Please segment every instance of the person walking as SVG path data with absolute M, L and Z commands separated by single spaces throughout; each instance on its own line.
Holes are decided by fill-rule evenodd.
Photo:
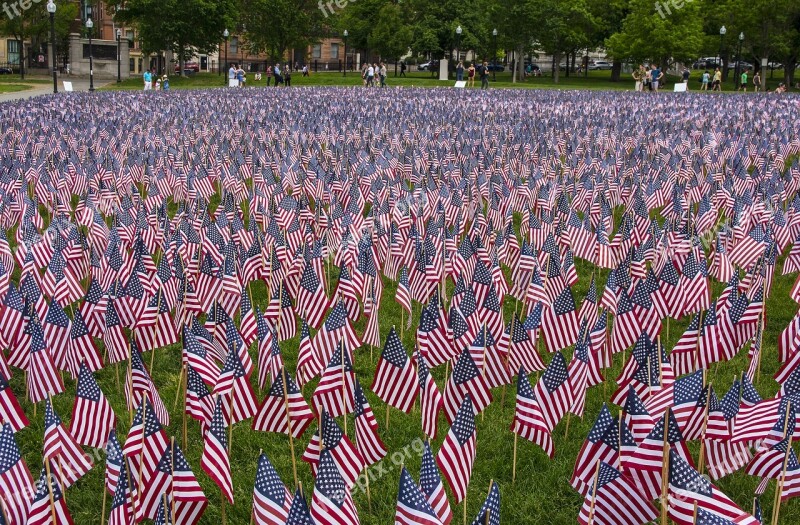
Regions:
M 749 69 L 747 69 L 741 74 L 739 90 L 742 90 L 743 92 L 747 92 L 747 85 Z
M 720 91 L 721 93 L 721 83 L 722 75 L 719 67 L 718 66 L 715 70 L 713 77 L 712 87 L 712 91 Z
M 284 76 L 284 84 L 287 88 L 291 86 L 291 69 L 290 64 L 286 64 L 286 66 Z
M 144 87 L 144 91 L 147 91 L 152 89 L 152 75 L 150 71 L 146 69 L 143 75 Z
M 758 93 L 762 90 L 760 72 L 756 72 L 753 77 L 754 92 Z
M 229 79 L 228 86 L 232 85 L 231 84 L 231 80 L 237 79 L 236 78 L 236 70 L 237 72 L 236 64 L 231 64 L 228 73 L 228 81 Z
M 400 64 L 400 77 L 406 77 L 405 73 L 406 69 L 406 63 L 403 61 L 401 61 Z
M 270 88 L 272 78 L 273 76 L 273 68 L 267 65 L 266 70 L 266 86 Z
M 702 74 L 701 81 L 701 90 L 703 91 L 707 91 L 708 89 L 709 82 L 710 78 L 710 74 L 707 70 Z
M 362 83 L 365 88 L 367 85 L 367 80 L 368 64 L 365 63 L 362 67 L 361 75 L 362 77 Z
M 485 60 L 481 66 L 480 65 L 479 72 L 481 80 L 481 90 L 489 89 L 489 79 L 488 81 L 489 73 L 488 62 Z
M 381 87 L 386 87 L 387 69 L 385 63 L 381 62 L 379 70 L 380 84 Z
M 635 91 L 640 93 L 643 89 L 643 84 L 646 74 L 645 70 L 643 65 L 640 65 L 639 68 L 633 71 L 632 76 L 635 81 Z
M 457 81 L 463 81 L 464 71 L 464 67 L 463 62 L 459 61 L 456 67 L 456 71 Z
M 280 64 L 276 63 L 274 67 L 275 87 L 277 87 L 281 84 L 283 83 L 283 78 L 281 72 Z
M 370 64 L 367 70 L 367 87 L 373 87 L 374 85 L 375 69 L 375 65 L 374 64 Z
M 689 89 L 689 85 L 690 71 L 687 67 L 684 67 L 682 74 L 682 81 L 686 86 L 686 91 L 690 90 Z
M 468 76 L 467 77 L 468 87 L 474 87 L 474 82 L 476 73 L 476 69 L 474 65 L 474 63 L 470 63 L 470 65 L 467 71 Z

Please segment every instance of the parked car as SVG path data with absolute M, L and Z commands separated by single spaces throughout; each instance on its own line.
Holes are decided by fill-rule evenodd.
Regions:
M 10 67 L 6 67 L 2 66 L 4 67 L 0 67 L 0 74 L 13 74 L 13 69 Z
M 505 68 L 503 64 L 493 62 L 488 64 L 488 70 L 491 72 L 495 71 L 498 72 L 504 72 Z
M 695 62 L 692 66 L 693 69 L 715 69 L 716 67 L 720 67 L 719 60 L 715 57 L 705 57 L 707 58 L 702 58 Z
M 199 64 L 196 62 L 188 62 L 184 63 L 184 71 L 190 71 L 199 72 L 200 70 Z M 175 74 L 179 73 L 180 64 L 176 62 L 175 67 Z
M 784 67 L 782 63 L 774 62 L 769 62 L 767 66 L 770 69 L 783 69 L 783 67 Z
M 740 61 L 739 63 L 739 67 L 740 71 L 744 71 L 748 69 L 753 70 L 753 64 L 744 61 Z M 728 63 L 728 69 L 731 70 L 736 68 L 736 63 L 737 62 L 733 61 Z
M 612 70 L 612 63 L 605 61 L 594 61 L 588 65 L 588 70 Z
M 417 68 L 418 71 L 435 71 L 439 69 L 439 60 L 433 60 L 418 65 Z

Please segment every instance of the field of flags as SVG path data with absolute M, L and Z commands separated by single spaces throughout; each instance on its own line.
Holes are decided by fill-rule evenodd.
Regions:
M 800 510 L 800 466 L 792 440 L 800 425 L 800 109 L 795 97 L 647 97 L 626 93 L 337 89 L 75 94 L 2 104 L 0 130 L 0 525 L 247 523 L 276 525 L 574 523 L 589 525 L 794 523 Z

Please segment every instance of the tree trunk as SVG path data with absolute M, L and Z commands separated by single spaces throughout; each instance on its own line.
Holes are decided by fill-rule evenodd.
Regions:
M 795 69 L 797 62 L 797 58 L 794 58 L 785 62 L 784 71 L 784 82 L 787 89 L 792 89 L 794 81 Z
M 612 61 L 611 80 L 613 82 L 619 82 L 621 77 L 622 63 L 618 58 Z
M 557 53 L 553 55 L 554 70 L 553 68 L 553 79 L 555 84 L 559 84 L 560 70 L 560 65 L 561 53 Z
M 524 79 L 525 57 L 524 56 L 523 46 L 519 45 L 519 58 L 516 64 L 516 69 L 518 76 L 521 80 L 525 80 Z
M 728 76 L 728 58 L 727 54 L 724 54 L 722 58 L 722 81 L 726 83 Z

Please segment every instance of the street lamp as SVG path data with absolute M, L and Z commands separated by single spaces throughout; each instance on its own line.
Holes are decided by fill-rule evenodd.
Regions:
M 85 25 L 88 31 L 89 45 L 89 54 L 90 76 L 90 84 L 89 91 L 92 92 L 94 91 L 93 76 L 93 59 L 92 36 L 93 22 L 91 18 L 87 18 Z
M 462 31 L 463 31 L 461 26 L 459 25 L 456 29 L 456 54 L 457 52 L 456 61 L 456 67 L 460 58 L 460 42 Z
M 117 54 L 118 70 L 117 83 L 121 83 L 121 38 L 122 32 L 120 28 L 117 28 L 116 32 L 117 48 Z
M 347 67 L 347 41 L 349 34 L 348 30 L 345 29 L 343 32 L 344 50 L 344 59 L 343 76 L 346 77 Z
M 724 80 L 727 75 L 726 69 L 723 65 L 723 56 L 722 58 L 723 50 L 723 41 L 727 31 L 726 27 L 724 25 L 719 29 L 720 38 L 719 57 L 718 66 L 719 66 L 722 79 Z M 721 85 L 720 90 L 721 92 Z
M 743 41 L 745 37 L 743 32 L 740 32 L 738 40 L 739 40 L 736 61 L 735 76 L 736 76 L 735 80 L 735 84 L 737 87 L 737 91 L 741 87 L 740 80 L 741 58 L 741 50 Z
M 494 43 L 494 51 L 493 60 L 494 64 L 493 71 L 493 82 L 496 81 L 497 61 L 497 41 L 498 31 L 495 27 L 492 32 Z
M 227 69 L 227 65 L 228 59 L 227 55 L 228 47 L 228 39 L 230 35 L 230 34 L 227 28 L 226 28 L 223 33 L 223 37 L 225 42 L 225 65 L 224 67 L 226 71 Z M 229 81 L 227 72 L 223 75 L 225 78 L 225 86 L 229 85 Z
M 53 93 L 58 94 L 57 81 L 57 75 L 56 64 L 57 60 L 56 55 L 55 25 L 54 20 L 56 9 L 56 5 L 53 0 L 49 0 L 46 7 L 49 14 L 51 34 L 52 58 Z

